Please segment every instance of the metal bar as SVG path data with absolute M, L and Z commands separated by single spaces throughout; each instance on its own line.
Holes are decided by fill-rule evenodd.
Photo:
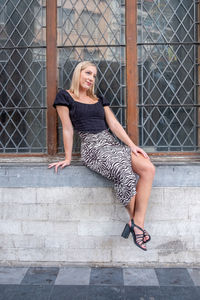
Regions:
M 200 107 L 200 104 L 137 104 L 138 107 Z
M 12 109 L 19 110 L 28 110 L 29 109 L 34 110 L 38 110 L 45 109 L 43 110 L 47 109 L 47 106 L 43 107 L 32 107 L 28 106 L 24 107 L 13 107 L 15 106 L 11 107 L 6 107 L 2 106 L 4 107 L 0 107 L 0 109 L 5 110 L 14 110 Z
M 55 155 L 57 151 L 57 117 L 56 110 L 52 107 L 56 94 L 56 82 L 57 66 L 56 62 L 57 58 L 56 44 L 57 34 L 57 9 L 56 5 L 57 1 L 53 0 L 49 0 L 47 3 L 47 16 L 46 14 L 47 22 L 47 30 L 46 34 L 47 44 L 47 146 L 49 155 Z
M 200 42 L 163 42 L 165 43 L 158 42 L 160 43 L 156 42 L 151 42 L 149 43 L 137 43 L 138 46 L 142 46 L 145 45 L 149 46 L 150 45 L 157 45 L 155 46 L 160 45 L 198 45 L 196 46 L 200 45 Z
M 116 44 L 118 45 L 114 44 L 112 45 L 108 44 L 104 45 L 106 44 L 102 45 L 95 44 L 91 45 L 86 45 L 88 46 L 82 45 L 69 45 L 57 46 L 58 50 L 60 47 L 60 49 L 69 48 L 86 48 L 84 49 L 91 48 L 107 48 L 109 46 L 110 48 L 114 47 L 112 48 L 120 47 L 124 47 L 127 45 L 123 44 Z
M 198 47 L 197 52 L 197 83 L 198 81 L 197 90 L 197 101 L 200 106 L 200 47 Z M 200 146 L 200 108 L 196 113 L 197 123 L 196 121 L 197 127 L 197 144 L 199 148 Z M 198 2 L 197 11 L 197 19 L 199 22 L 197 26 L 197 36 L 199 40 L 200 38 L 200 2 Z
M 36 153 L 25 153 L 27 154 L 18 153 L 12 154 L 14 153 L 0 153 L 0 157 L 48 157 L 48 154 Z
M 0 47 L 0 50 L 11 50 L 18 49 L 16 50 L 21 49 L 26 49 L 24 50 L 29 49 L 45 49 L 48 47 L 44 46 L 15 46 L 17 47 L 13 46 L 15 47 Z
M 126 50 L 127 70 L 126 68 L 127 76 L 127 131 L 130 137 L 134 142 L 134 143 L 138 144 L 138 111 L 137 107 L 138 97 L 138 89 L 137 85 L 138 81 L 137 52 L 137 24 L 136 26 L 137 20 L 137 4 L 136 0 L 127 0 L 126 3 Z

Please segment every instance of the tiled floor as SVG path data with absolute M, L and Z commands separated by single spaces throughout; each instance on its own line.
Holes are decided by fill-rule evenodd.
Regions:
M 75 267 L 40 267 L 20 268 L 0 267 L 0 300 L 161 300 L 200 300 L 200 269 L 172 268 L 158 268 L 154 269 L 138 268 L 105 268 Z

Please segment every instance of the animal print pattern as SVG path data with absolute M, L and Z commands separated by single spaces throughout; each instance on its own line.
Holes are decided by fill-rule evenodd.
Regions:
M 114 181 L 114 188 L 117 197 L 120 202 L 125 206 L 129 203 L 131 199 L 136 193 L 136 174 L 133 172 L 131 164 L 131 149 L 127 146 L 120 144 L 116 138 L 114 138 L 108 130 L 104 130 L 98 133 L 80 132 L 79 133 L 81 140 L 81 159 L 84 165 L 96 172 L 100 174 L 110 180 Z

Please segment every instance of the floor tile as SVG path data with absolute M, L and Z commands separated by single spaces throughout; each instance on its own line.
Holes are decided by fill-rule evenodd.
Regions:
M 193 286 L 194 284 L 186 268 L 156 268 L 155 271 L 157 275 L 160 286 Z
M 0 299 L 3 300 L 49 300 L 49 297 L 51 293 L 51 291 L 53 287 L 51 286 L 37 286 L 19 285 L 4 285 L 0 286 Z M 2 299 L 1 297 L 2 295 Z
M 20 284 L 26 273 L 28 269 L 29 268 L 11 267 L 0 267 L 0 284 Z
M 60 269 L 55 282 L 56 285 L 89 285 L 90 280 L 90 276 L 91 268 L 87 267 L 62 267 L 64 268 L 60 268 Z
M 165 287 L 164 286 L 160 287 L 161 290 L 162 300 L 200 300 L 196 287 L 189 287 L 167 286 Z
M 60 268 L 52 267 L 32 267 L 30 268 L 29 268 L 23 280 L 22 280 L 21 284 L 36 285 L 53 285 L 56 279 L 59 269 Z
M 122 268 L 93 268 L 91 269 L 90 284 L 95 285 L 124 285 L 123 278 Z
M 192 269 L 188 269 L 188 271 L 195 285 L 200 286 L 200 269 L 198 268 L 194 268 Z
M 53 290 L 49 300 L 87 300 L 88 290 L 88 286 L 61 286 L 57 285 L 53 287 Z M 95 300 L 94 298 L 93 300 Z
M 159 286 L 159 283 L 154 269 L 136 268 L 124 268 L 123 271 L 124 281 L 124 285 L 129 286 Z
M 123 287 L 115 286 L 89 286 L 88 296 L 88 300 L 124 300 L 123 291 Z
M 161 294 L 160 287 L 150 287 L 144 286 L 146 287 L 138 286 L 126 286 L 125 289 L 125 295 L 124 299 L 127 300 L 161 300 Z M 172 299 L 167 299 L 170 300 Z
M 5 300 L 6 299 L 5 294 L 5 290 L 6 292 L 7 285 L 0 285 L 0 300 Z
M 200 298 L 200 286 L 199 286 L 195 288 L 197 289 L 196 290 L 199 296 L 199 300 Z

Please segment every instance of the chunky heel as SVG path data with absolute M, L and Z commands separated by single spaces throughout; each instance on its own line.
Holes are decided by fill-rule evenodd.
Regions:
M 124 229 L 121 235 L 123 238 L 127 239 L 129 237 L 130 231 L 130 226 L 127 224 L 126 224 Z

